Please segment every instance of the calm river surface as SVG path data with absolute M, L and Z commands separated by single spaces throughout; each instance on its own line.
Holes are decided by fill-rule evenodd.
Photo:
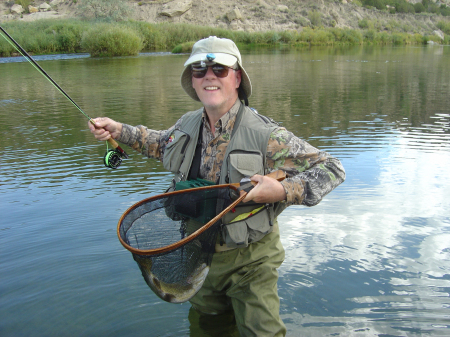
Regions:
M 450 336 L 450 54 L 450 46 L 439 47 L 357 47 L 280 51 L 251 51 L 243 53 L 244 65 L 252 80 L 254 92 L 249 103 L 261 113 L 278 121 L 303 139 L 341 159 L 347 171 L 347 180 L 314 208 L 291 206 L 280 217 L 280 228 L 287 259 L 280 269 L 279 290 L 282 317 L 288 328 L 288 336 Z M 161 301 L 146 285 L 130 253 L 121 246 L 116 235 L 116 224 L 122 213 L 135 202 L 164 191 L 171 178 L 159 162 L 148 160 L 128 149 L 131 158 L 116 170 L 105 169 L 102 162 L 106 144 L 95 141 L 87 129 L 87 119 L 27 62 L 0 58 L 0 272 L 0 336 L 227 336 L 225 326 L 191 327 L 189 321 L 189 303 L 175 305 Z M 40 64 L 91 117 L 106 116 L 134 125 L 142 124 L 155 129 L 167 129 L 185 112 L 200 107 L 181 90 L 179 79 L 187 55 L 162 54 L 100 59 L 83 56 L 38 58 Z

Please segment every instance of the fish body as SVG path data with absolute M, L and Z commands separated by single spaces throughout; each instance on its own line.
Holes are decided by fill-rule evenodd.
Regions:
M 152 260 L 149 258 L 135 256 L 135 259 L 139 266 L 143 276 L 147 284 L 155 294 L 166 302 L 175 303 L 182 303 L 187 301 L 195 295 L 201 288 L 208 273 L 210 268 L 206 263 L 202 263 L 198 268 L 196 268 L 192 274 L 188 276 L 184 284 L 174 283 L 167 283 L 160 280 L 152 273 Z

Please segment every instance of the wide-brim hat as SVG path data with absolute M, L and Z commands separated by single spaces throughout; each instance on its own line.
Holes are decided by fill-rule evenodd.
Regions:
M 207 62 L 212 62 L 221 64 L 230 67 L 234 66 L 237 62 L 241 71 L 241 81 L 239 93 L 239 97 L 242 101 L 251 96 L 252 90 L 251 82 L 249 77 L 242 65 L 241 55 L 235 43 L 231 40 L 214 36 L 209 37 L 198 41 L 194 44 L 190 57 L 184 64 L 185 67 L 181 76 L 181 85 L 187 94 L 196 101 L 201 101 L 192 85 L 191 64 L 202 61 Z

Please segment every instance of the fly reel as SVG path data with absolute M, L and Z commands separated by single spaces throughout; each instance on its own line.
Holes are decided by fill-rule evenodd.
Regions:
M 120 165 L 122 161 L 122 155 L 118 150 L 114 149 L 108 149 L 104 156 L 104 163 L 106 167 L 110 168 L 115 169 L 120 166 Z

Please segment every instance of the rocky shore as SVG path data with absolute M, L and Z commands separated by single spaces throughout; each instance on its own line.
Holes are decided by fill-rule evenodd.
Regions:
M 171 22 L 178 23 L 188 23 L 196 25 L 215 27 L 252 32 L 259 31 L 267 31 L 300 30 L 318 22 L 312 22 L 311 13 L 321 13 L 315 16 L 320 20 L 319 25 L 326 27 L 361 29 L 360 24 L 361 20 L 366 20 L 371 22 L 377 30 L 392 30 L 393 27 L 406 33 L 433 34 L 442 34 L 436 26 L 437 22 L 442 21 L 450 22 L 450 18 L 427 13 L 415 14 L 391 14 L 386 11 L 364 8 L 355 4 L 348 0 L 332 1 L 328 0 L 245 0 L 241 1 L 229 0 L 210 1 L 202 0 L 145 0 L 141 1 L 126 1 L 130 10 L 128 18 L 153 23 Z M 34 0 L 29 8 L 25 9 L 17 5 L 11 5 L 12 1 L 8 1 L 0 3 L 0 22 L 15 20 L 22 21 L 32 21 L 40 19 L 77 18 L 87 15 L 81 11 L 83 0 L 53 0 L 48 2 L 41 0 Z

